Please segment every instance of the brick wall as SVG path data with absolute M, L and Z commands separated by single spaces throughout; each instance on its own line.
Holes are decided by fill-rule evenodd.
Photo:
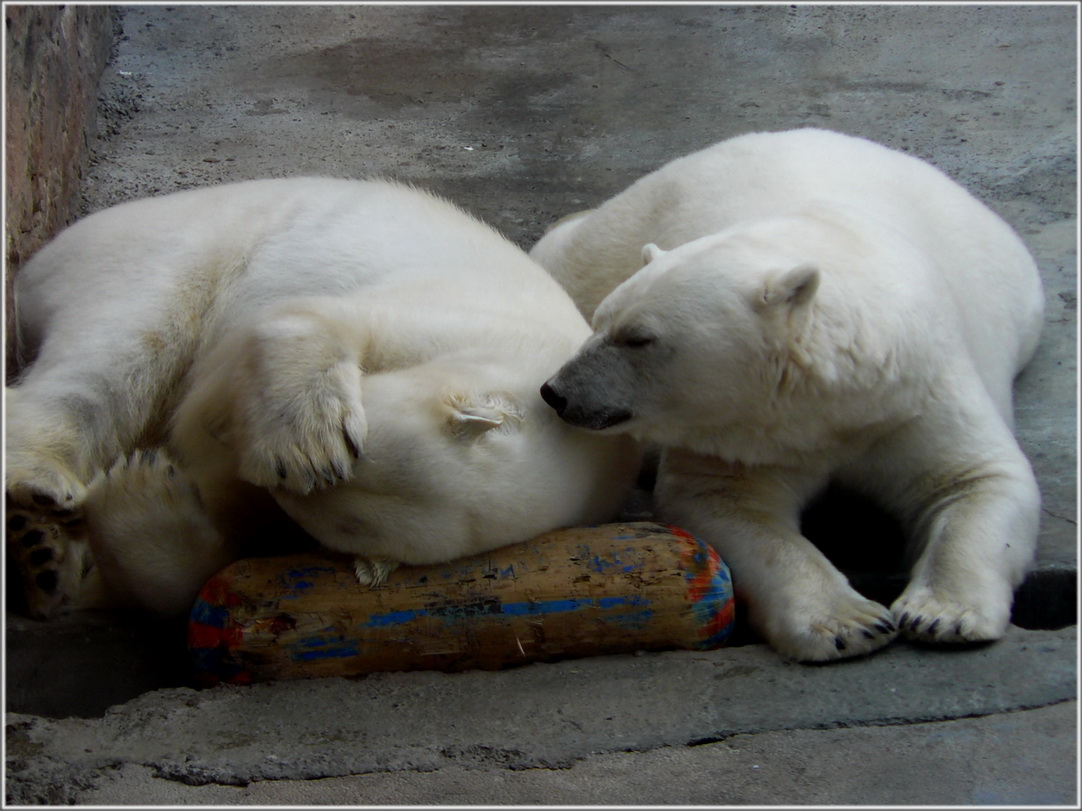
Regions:
M 13 354 L 11 283 L 14 272 L 46 241 L 74 217 L 89 138 L 93 132 L 98 81 L 112 45 L 115 9 L 103 6 L 5 6 L 6 68 L 6 108 L 5 113 L 6 177 L 5 307 L 7 316 L 6 357 L 10 376 Z

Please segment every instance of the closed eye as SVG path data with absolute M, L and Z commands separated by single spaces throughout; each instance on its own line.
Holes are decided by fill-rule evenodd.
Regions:
M 614 342 L 618 346 L 629 348 L 642 348 L 654 343 L 655 339 L 652 335 L 634 334 L 618 338 Z

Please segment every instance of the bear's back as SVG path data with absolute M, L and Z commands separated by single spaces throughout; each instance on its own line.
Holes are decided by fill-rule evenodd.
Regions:
M 843 207 L 895 230 L 931 259 L 966 331 L 965 339 L 981 368 L 1019 370 L 1034 352 L 1043 320 L 1043 294 L 1034 262 L 1018 236 L 1002 219 L 939 169 L 915 157 L 857 137 L 815 128 L 741 135 L 672 161 L 641 179 L 565 231 L 561 255 L 550 261 L 550 271 L 565 284 L 588 317 L 608 292 L 642 267 L 638 252 L 650 241 L 667 250 L 743 222 L 820 204 Z M 1007 335 L 1017 338 L 1011 346 Z
M 450 301 L 492 302 L 499 311 L 545 312 L 550 323 L 579 335 L 586 326 L 560 286 L 513 244 L 489 226 L 438 196 L 389 181 L 301 177 L 247 181 L 184 191 L 129 202 L 93 214 L 63 231 L 19 272 L 16 283 L 24 318 L 20 344 L 28 361 L 37 354 L 42 328 L 63 310 L 69 323 L 82 323 L 100 300 L 116 302 L 114 321 L 136 320 L 190 322 L 197 313 L 204 333 L 239 321 L 256 308 L 291 297 L 346 295 L 360 290 L 411 284 L 434 295 L 441 287 Z

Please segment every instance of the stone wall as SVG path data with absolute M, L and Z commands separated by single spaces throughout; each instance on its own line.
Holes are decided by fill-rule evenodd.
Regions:
M 75 217 L 82 174 L 94 126 L 98 79 L 108 59 L 114 35 L 115 9 L 103 6 L 5 6 L 6 66 L 6 107 L 5 114 L 6 170 L 5 306 L 7 317 L 6 356 L 9 377 L 12 370 L 13 348 L 11 285 L 13 274 L 41 245 Z

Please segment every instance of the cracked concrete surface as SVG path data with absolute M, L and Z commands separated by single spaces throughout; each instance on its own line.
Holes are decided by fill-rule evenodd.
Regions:
M 160 690 L 111 709 L 100 719 L 48 719 L 12 714 L 8 718 L 9 796 L 14 800 L 41 797 L 43 785 L 63 790 L 52 802 L 107 800 L 126 775 L 141 775 L 138 783 L 244 787 L 267 781 L 308 781 L 357 775 L 404 773 L 422 775 L 453 769 L 478 771 L 577 770 L 601 756 L 678 750 L 701 760 L 703 748 L 754 744 L 763 733 L 921 725 L 918 740 L 929 733 L 924 724 L 1056 707 L 1041 714 L 1068 731 L 1074 695 L 1074 631 L 1014 631 L 999 644 L 946 653 L 899 646 L 889 653 L 835 666 L 812 667 L 782 662 L 760 644 L 704 653 L 677 652 L 592 658 L 498 672 L 373 674 L 362 680 L 324 679 L 197 691 L 189 688 Z M 1021 680 L 1015 677 L 1020 663 L 1037 656 L 1044 664 Z M 1043 768 L 1064 777 L 1071 761 L 1049 758 Z M 1069 736 L 1049 739 L 1058 754 L 1071 749 Z M 480 786 L 475 802 L 493 802 L 495 798 Z M 941 730 L 935 735 L 965 738 L 969 733 Z M 198 793 L 171 788 L 173 795 L 199 797 Z M 927 791 L 923 780 L 909 791 Z
M 645 805 L 771 805 L 783 798 L 814 805 L 873 804 L 934 805 L 952 801 L 1005 805 L 1059 803 L 1065 798 L 1053 788 L 1036 792 L 1026 790 L 1030 783 L 1052 787 L 1069 782 L 1074 753 L 1067 741 L 1074 727 L 1075 709 L 1063 704 L 1031 711 L 921 726 L 918 732 L 882 727 L 774 732 L 735 736 L 722 743 L 692 748 L 668 747 L 642 752 L 601 754 L 576 764 L 574 768 L 488 771 L 482 778 L 474 768 L 455 765 L 427 774 L 424 780 L 396 771 L 341 778 L 326 778 L 298 784 L 267 781 L 242 787 L 162 785 L 145 766 L 122 766 L 103 781 L 105 788 L 80 795 L 89 804 L 104 796 L 117 803 L 287 804 L 384 804 L 461 805 L 480 802 L 497 805 L 610 805 L 621 796 Z M 1032 726 L 1042 728 L 1055 743 L 1040 753 L 1017 752 L 1014 742 Z M 866 766 L 874 757 L 854 765 L 854 753 L 890 750 L 893 759 L 907 764 L 906 772 Z M 949 785 L 949 799 L 942 788 Z
M 917 723 L 1026 709 L 1073 698 L 1072 666 L 1061 653 L 1073 647 L 1074 633 L 1016 632 L 1000 644 L 954 653 L 930 669 L 919 666 L 929 652 L 907 646 L 893 656 L 865 658 L 842 669 L 777 663 L 776 656 L 760 645 L 689 655 L 682 652 L 589 658 L 502 672 L 447 674 L 432 671 L 376 674 L 360 680 L 322 679 L 197 691 L 187 688 L 160 691 L 114 708 L 101 719 L 39 720 L 26 726 L 27 745 L 65 769 L 97 769 L 119 760 L 153 766 L 161 776 L 194 784 L 217 783 L 237 785 L 286 777 L 308 779 L 379 771 L 434 770 L 449 765 L 498 764 L 510 769 L 563 768 L 596 752 L 635 751 L 713 741 L 764 730 L 813 729 Z M 1020 682 L 1011 675 L 1020 654 L 1044 655 L 1051 665 Z M 943 688 L 948 679 L 973 686 L 966 692 Z M 688 695 L 695 695 L 696 712 L 686 712 Z M 246 718 L 254 705 L 265 710 Z
M 150 766 L 119 764 L 105 771 L 95 787 L 70 795 L 87 804 L 148 805 L 156 804 L 259 805 L 403 804 L 408 805 L 610 805 L 619 797 L 646 805 L 771 805 L 783 798 L 815 805 L 874 804 L 938 805 L 952 801 L 999 805 L 1063 803 L 1064 797 L 1054 787 L 1069 782 L 1074 755 L 1069 742 L 1076 712 L 1070 703 L 1003 715 L 924 724 L 915 729 L 876 727 L 770 732 L 735 736 L 722 743 L 692 747 L 665 747 L 644 752 L 599 754 L 564 769 L 490 770 L 480 774 L 474 766 L 452 765 L 420 776 L 409 772 L 386 772 L 303 781 L 262 781 L 243 786 L 206 785 L 196 786 L 162 780 Z M 1043 729 L 1052 743 L 1038 753 L 1018 749 L 1016 742 L 1034 728 Z M 883 768 L 874 753 L 885 751 L 906 770 Z M 1031 784 L 1049 787 L 1032 792 Z M 866 753 L 854 764 L 854 753 Z
M 386 6 L 132 6 L 123 12 L 124 37 L 105 78 L 102 134 L 84 189 L 84 212 L 141 196 L 230 180 L 302 174 L 394 177 L 443 193 L 527 247 L 559 216 L 597 204 L 668 160 L 740 132 L 814 125 L 863 135 L 931 160 L 973 190 L 1017 228 L 1038 261 L 1047 291 L 1047 328 L 1036 359 L 1018 382 L 1018 434 L 1039 475 L 1045 508 L 1030 622 L 993 646 L 943 651 L 897 644 L 867 659 L 818 668 L 784 663 L 762 645 L 570 661 L 491 673 L 416 673 L 192 690 L 180 662 L 180 630 L 127 619 L 82 616 L 49 626 L 7 618 L 7 798 L 10 803 L 155 804 L 1073 804 L 1077 799 L 1077 643 L 1074 624 L 1077 535 L 1076 420 L 1077 360 L 1076 9 L 1073 5 L 893 6 L 753 6 L 585 7 Z

